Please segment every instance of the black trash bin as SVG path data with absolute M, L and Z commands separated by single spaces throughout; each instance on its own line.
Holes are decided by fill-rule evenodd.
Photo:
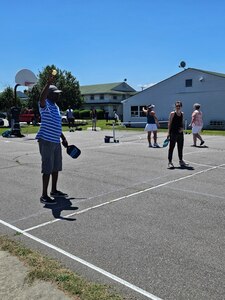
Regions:
M 104 143 L 109 143 L 110 141 L 110 136 L 105 136 L 104 141 L 106 142 Z

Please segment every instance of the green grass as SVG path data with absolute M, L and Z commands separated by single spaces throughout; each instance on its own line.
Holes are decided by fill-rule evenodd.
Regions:
M 97 284 L 89 282 L 85 279 L 77 275 L 70 270 L 65 268 L 60 264 L 56 261 L 48 257 L 42 255 L 38 252 L 29 249 L 17 242 L 12 240 L 5 236 L 0 236 L 0 249 L 8 252 L 12 255 L 18 257 L 28 268 L 28 273 L 25 280 L 28 284 L 32 284 L 36 280 L 41 280 L 50 282 L 56 284 L 58 288 L 67 294 L 73 299 L 80 300 L 121 300 L 124 298 L 119 295 L 114 293 L 112 289 L 109 286 Z
M 27 125 L 22 125 L 21 128 L 21 133 L 25 135 L 35 133 L 37 133 L 39 129 L 39 126 Z M 97 123 L 97 127 L 99 127 L 103 130 L 111 130 L 112 128 L 113 121 L 109 121 L 107 124 L 105 120 L 98 120 Z M 203 130 L 201 134 L 204 135 L 216 135 L 225 136 L 225 130 Z M 127 128 L 124 126 L 116 124 L 115 126 L 116 130 L 120 130 L 137 131 L 143 131 L 143 128 Z M 91 127 L 91 120 L 88 120 L 88 124 L 83 126 L 78 126 L 80 127 L 84 130 L 85 130 L 89 127 Z M 10 128 L 0 128 L 0 135 L 5 131 L 9 129 Z M 63 131 L 68 131 L 68 127 L 67 125 L 63 125 Z M 159 129 L 159 132 L 167 132 L 167 129 Z M 191 133 L 191 130 L 187 130 L 184 132 Z

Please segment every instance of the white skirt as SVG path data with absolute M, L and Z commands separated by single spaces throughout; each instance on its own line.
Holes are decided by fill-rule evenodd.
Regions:
M 155 124 L 146 124 L 145 129 L 143 130 L 148 131 L 157 131 L 157 125 Z
M 193 126 L 192 129 L 192 133 L 194 134 L 198 134 L 200 131 L 201 133 L 202 127 L 203 126 Z

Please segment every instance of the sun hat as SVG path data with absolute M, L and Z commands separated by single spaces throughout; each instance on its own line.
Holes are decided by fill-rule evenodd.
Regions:
M 150 109 L 155 107 L 155 105 L 154 104 L 150 104 L 146 107 Z

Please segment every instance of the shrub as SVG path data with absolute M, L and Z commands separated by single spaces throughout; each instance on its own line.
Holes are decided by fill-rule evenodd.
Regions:
M 91 119 L 91 110 L 86 109 L 84 110 L 74 110 L 75 118 L 86 119 Z M 104 119 L 104 111 L 100 109 L 96 109 L 97 113 L 97 119 Z
M 88 119 L 86 118 L 90 119 L 90 110 L 81 110 L 80 109 L 79 114 L 80 119 Z
M 72 112 L 74 113 L 74 117 L 75 119 L 79 119 L 80 117 L 79 111 L 80 110 L 76 109 Z
M 104 111 L 100 109 L 96 109 L 97 113 L 97 119 L 104 119 Z

